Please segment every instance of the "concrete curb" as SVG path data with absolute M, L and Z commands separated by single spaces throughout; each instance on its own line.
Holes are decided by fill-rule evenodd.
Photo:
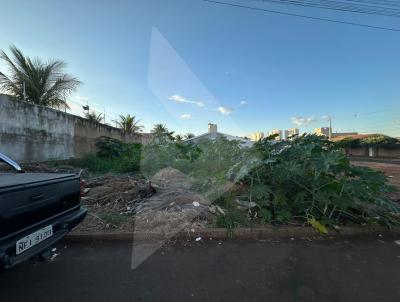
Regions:
M 90 233 L 71 233 L 64 238 L 64 241 L 71 242 L 106 241 L 137 241 L 150 242 L 159 241 L 178 240 L 191 241 L 198 237 L 206 239 L 211 238 L 215 240 L 240 239 L 266 240 L 271 239 L 300 238 L 314 238 L 318 239 L 329 238 L 338 238 L 364 236 L 400 236 L 400 229 L 389 230 L 384 228 L 342 227 L 339 232 L 331 231 L 325 235 L 318 234 L 312 227 L 274 227 L 255 228 L 239 228 L 231 231 L 223 228 L 213 228 L 199 229 L 192 232 L 181 231 L 176 233 L 167 234 L 163 233 L 140 232 Z

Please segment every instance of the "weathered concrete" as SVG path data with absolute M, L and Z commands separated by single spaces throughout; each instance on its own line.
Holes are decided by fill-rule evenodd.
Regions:
M 121 140 L 125 142 L 147 143 L 150 139 L 150 134 L 136 135 L 131 135 L 123 133 L 120 129 L 108 125 L 92 123 L 86 119 L 60 111 L 23 102 L 14 100 L 8 96 L 0 94 L 0 152 L 1 152 L 20 162 L 26 162 L 56 160 L 60 160 L 74 158 L 79 158 L 86 154 L 96 150 L 95 143 L 96 139 L 101 136 L 106 136 Z
M 396 146 L 386 147 L 361 147 L 345 148 L 345 151 L 347 155 L 352 156 L 367 157 L 376 158 L 400 158 L 400 145 L 394 145 Z

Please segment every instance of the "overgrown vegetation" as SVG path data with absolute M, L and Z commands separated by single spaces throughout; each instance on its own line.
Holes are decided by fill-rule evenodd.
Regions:
M 136 144 L 134 143 L 130 144 L 124 143 L 118 140 L 107 137 L 102 137 L 97 140 L 96 145 L 99 151 L 95 154 L 90 154 L 81 159 L 74 161 L 73 165 L 88 169 L 90 172 L 94 173 L 115 172 L 119 173 L 138 172 L 140 168 L 141 152 L 142 148 L 141 144 Z
M 286 222 L 292 219 L 308 222 L 314 226 L 337 226 L 338 224 L 350 222 L 361 224 L 382 224 L 390 227 L 400 223 L 400 208 L 386 197 L 386 193 L 394 189 L 389 186 L 386 178 L 383 173 L 366 168 L 352 166 L 339 147 L 320 137 L 312 135 L 304 135 L 291 141 L 275 142 L 263 140 L 255 144 L 253 148 L 248 150 L 242 161 L 233 168 L 231 172 L 235 174 L 235 182 L 244 184 L 249 190 L 243 201 L 248 202 L 248 207 L 264 222 Z
M 171 167 L 176 168 L 185 173 L 190 173 L 192 170 L 192 165 L 198 158 L 201 152 L 200 148 L 189 144 L 185 144 L 181 142 L 172 142 L 168 133 L 156 135 L 150 143 L 144 146 L 143 151 L 143 155 L 141 161 L 141 170 L 144 175 L 151 176 L 162 168 Z
M 377 146 L 386 147 L 392 147 L 396 145 L 400 145 L 398 139 L 384 135 L 379 134 L 375 134 L 364 138 L 353 138 L 349 137 L 339 141 L 336 144 L 341 147 L 355 148 L 360 147 L 379 147 Z
M 217 212 L 216 225 L 230 228 L 262 223 L 282 224 L 292 222 L 310 224 L 321 232 L 326 232 L 327 228 L 337 228 L 343 224 L 354 223 L 358 224 L 394 226 L 400 224 L 400 207 L 389 199 L 386 194 L 394 189 L 389 186 L 386 178 L 382 173 L 367 168 L 352 166 L 339 145 L 315 135 L 304 135 L 288 141 L 275 142 L 272 137 L 259 141 L 250 148 L 242 148 L 239 141 L 229 141 L 221 137 L 213 141 L 204 140 L 195 145 L 189 144 L 179 141 L 173 142 L 167 133 L 155 136 L 151 143 L 141 147 L 136 144 L 126 144 L 110 138 L 103 138 L 97 142 L 98 153 L 87 157 L 81 161 L 81 165 L 97 172 L 113 171 L 118 172 L 130 172 L 139 171 L 149 177 L 163 168 L 172 167 L 180 170 L 193 178 L 193 189 L 203 194 L 223 210 Z

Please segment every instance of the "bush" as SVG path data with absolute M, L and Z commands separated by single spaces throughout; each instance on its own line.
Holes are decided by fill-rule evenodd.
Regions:
M 142 173 L 148 176 L 151 176 L 163 168 L 170 167 L 176 168 L 185 173 L 189 173 L 191 170 L 191 165 L 198 157 L 201 151 L 197 146 L 193 145 L 173 142 L 166 136 L 157 136 L 148 144 L 144 146 L 141 161 L 141 169 Z
M 91 172 L 96 173 L 115 172 L 119 173 L 136 172 L 140 170 L 140 164 L 142 145 L 137 143 L 127 144 L 121 141 L 107 137 L 101 137 L 95 142 L 98 149 L 97 154 L 89 154 L 80 159 L 73 162 L 73 165 L 88 169 Z
M 119 157 L 125 154 L 129 148 L 128 144 L 126 144 L 119 140 L 108 137 L 103 136 L 97 139 L 95 144 L 98 149 L 97 154 L 99 157 L 104 158 L 112 158 Z
M 259 216 L 266 221 L 279 222 L 285 222 L 293 218 L 305 221 L 316 221 L 325 225 L 334 225 L 345 222 L 382 224 L 390 227 L 400 222 L 399 214 L 400 210 L 399 206 L 388 199 L 385 194 L 392 190 L 384 174 L 367 168 L 351 166 L 349 161 L 337 145 L 332 143 L 325 139 L 314 135 L 304 135 L 293 140 L 275 143 L 268 140 L 263 140 L 255 144 L 253 148 L 248 151 L 242 162 L 231 171 L 235 176 L 236 182 L 242 182 L 249 187 L 248 202 L 256 202 L 256 208 Z
M 361 145 L 370 147 L 375 146 L 392 146 L 398 143 L 398 140 L 395 138 L 384 135 L 380 135 L 379 134 L 375 135 L 372 135 L 368 137 L 361 139 L 360 142 Z
M 243 157 L 243 151 L 240 147 L 240 141 L 230 141 L 222 137 L 215 140 L 203 140 L 198 145 L 201 151 L 197 159 L 192 162 L 190 169 L 190 175 L 196 179 L 197 179 L 197 187 L 203 192 L 210 192 L 216 190 L 219 186 L 223 186 L 227 180 L 227 171 L 237 163 Z

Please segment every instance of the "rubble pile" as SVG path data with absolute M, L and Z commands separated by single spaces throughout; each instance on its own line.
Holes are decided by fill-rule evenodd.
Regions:
M 124 175 L 107 174 L 85 181 L 84 196 L 81 201 L 88 210 L 88 215 L 84 222 L 78 226 L 76 231 L 85 232 L 102 231 L 106 230 L 159 232 L 172 233 L 187 229 L 196 228 L 207 224 L 213 215 L 209 209 L 210 202 L 199 194 L 190 190 L 192 183 L 191 179 L 181 172 L 172 168 L 164 168 L 157 173 L 149 180 L 142 179 Z

